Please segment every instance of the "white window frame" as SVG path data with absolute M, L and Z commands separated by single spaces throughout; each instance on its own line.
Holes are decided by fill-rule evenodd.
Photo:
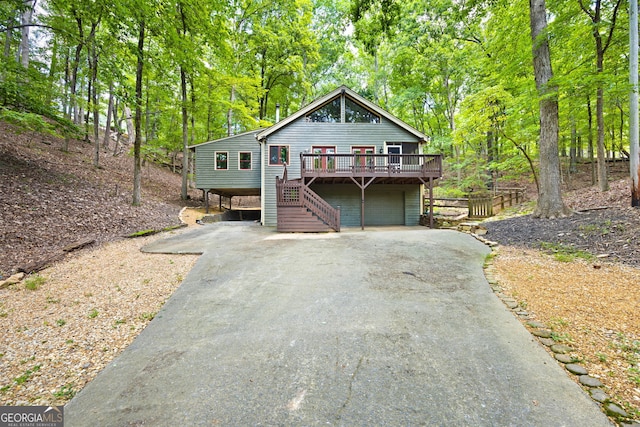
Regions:
M 229 152 L 227 151 L 215 151 L 214 154 L 214 169 L 217 170 L 229 170 Z M 226 168 L 219 168 L 218 165 L 218 154 L 225 154 L 226 156 Z
M 253 153 L 250 151 L 240 151 L 242 152 L 238 152 L 238 170 L 244 171 L 248 171 L 252 170 Z M 242 155 L 244 154 L 249 154 L 249 167 L 247 168 L 242 168 Z

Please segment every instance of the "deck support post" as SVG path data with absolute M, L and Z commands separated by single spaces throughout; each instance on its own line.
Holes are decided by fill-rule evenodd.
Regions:
M 365 184 L 365 177 L 361 177 L 361 183 L 357 181 L 352 175 L 350 178 L 361 190 L 361 229 L 364 230 L 364 219 L 365 213 L 364 215 L 365 203 L 365 190 L 375 179 L 375 177 L 370 178 Z
M 428 186 L 429 190 L 429 226 L 430 228 L 434 228 L 434 219 L 433 210 L 434 206 L 433 187 L 433 178 L 429 177 L 428 181 L 428 185 L 421 177 L 420 180 L 424 186 Z
M 429 177 L 429 199 L 430 203 L 429 212 L 429 220 L 430 228 L 434 228 L 434 220 L 433 209 L 434 205 L 433 194 L 433 178 Z
M 205 204 L 205 213 L 208 214 L 209 214 L 209 190 L 207 189 L 203 189 Z

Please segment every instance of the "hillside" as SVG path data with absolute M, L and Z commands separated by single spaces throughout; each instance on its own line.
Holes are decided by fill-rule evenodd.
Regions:
M 133 182 L 133 158 L 125 153 L 115 157 L 111 153 L 101 152 L 99 169 L 93 166 L 93 145 L 72 139 L 67 153 L 61 151 L 63 141 L 53 136 L 23 130 L 0 121 L 0 273 L 2 277 L 20 269 L 58 256 L 64 247 L 85 239 L 92 239 L 98 244 L 145 229 L 160 229 L 179 224 L 178 213 L 186 203 L 180 199 L 181 177 L 167 169 L 148 164 L 143 167 L 142 190 L 142 207 L 131 206 Z M 192 189 L 190 197 L 201 197 L 200 193 Z

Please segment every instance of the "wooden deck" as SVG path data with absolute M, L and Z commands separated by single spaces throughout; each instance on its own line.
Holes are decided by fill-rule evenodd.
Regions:
M 403 184 L 424 183 L 429 179 L 438 179 L 442 177 L 442 155 L 392 154 L 309 154 L 301 153 L 301 177 L 306 181 L 312 180 L 318 183 L 323 182 L 337 183 L 344 182 L 349 182 L 357 178 L 375 179 L 376 183 L 392 183 Z

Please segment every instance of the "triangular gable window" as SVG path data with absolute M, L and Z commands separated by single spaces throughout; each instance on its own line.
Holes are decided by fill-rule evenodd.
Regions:
M 322 106 L 311 113 L 307 117 L 307 121 L 313 122 L 334 123 L 341 123 L 341 101 L 340 97 L 337 97 Z
M 307 122 L 336 123 L 380 123 L 380 116 L 374 113 L 362 105 L 356 102 L 349 97 L 340 95 L 310 113 L 306 117 Z

